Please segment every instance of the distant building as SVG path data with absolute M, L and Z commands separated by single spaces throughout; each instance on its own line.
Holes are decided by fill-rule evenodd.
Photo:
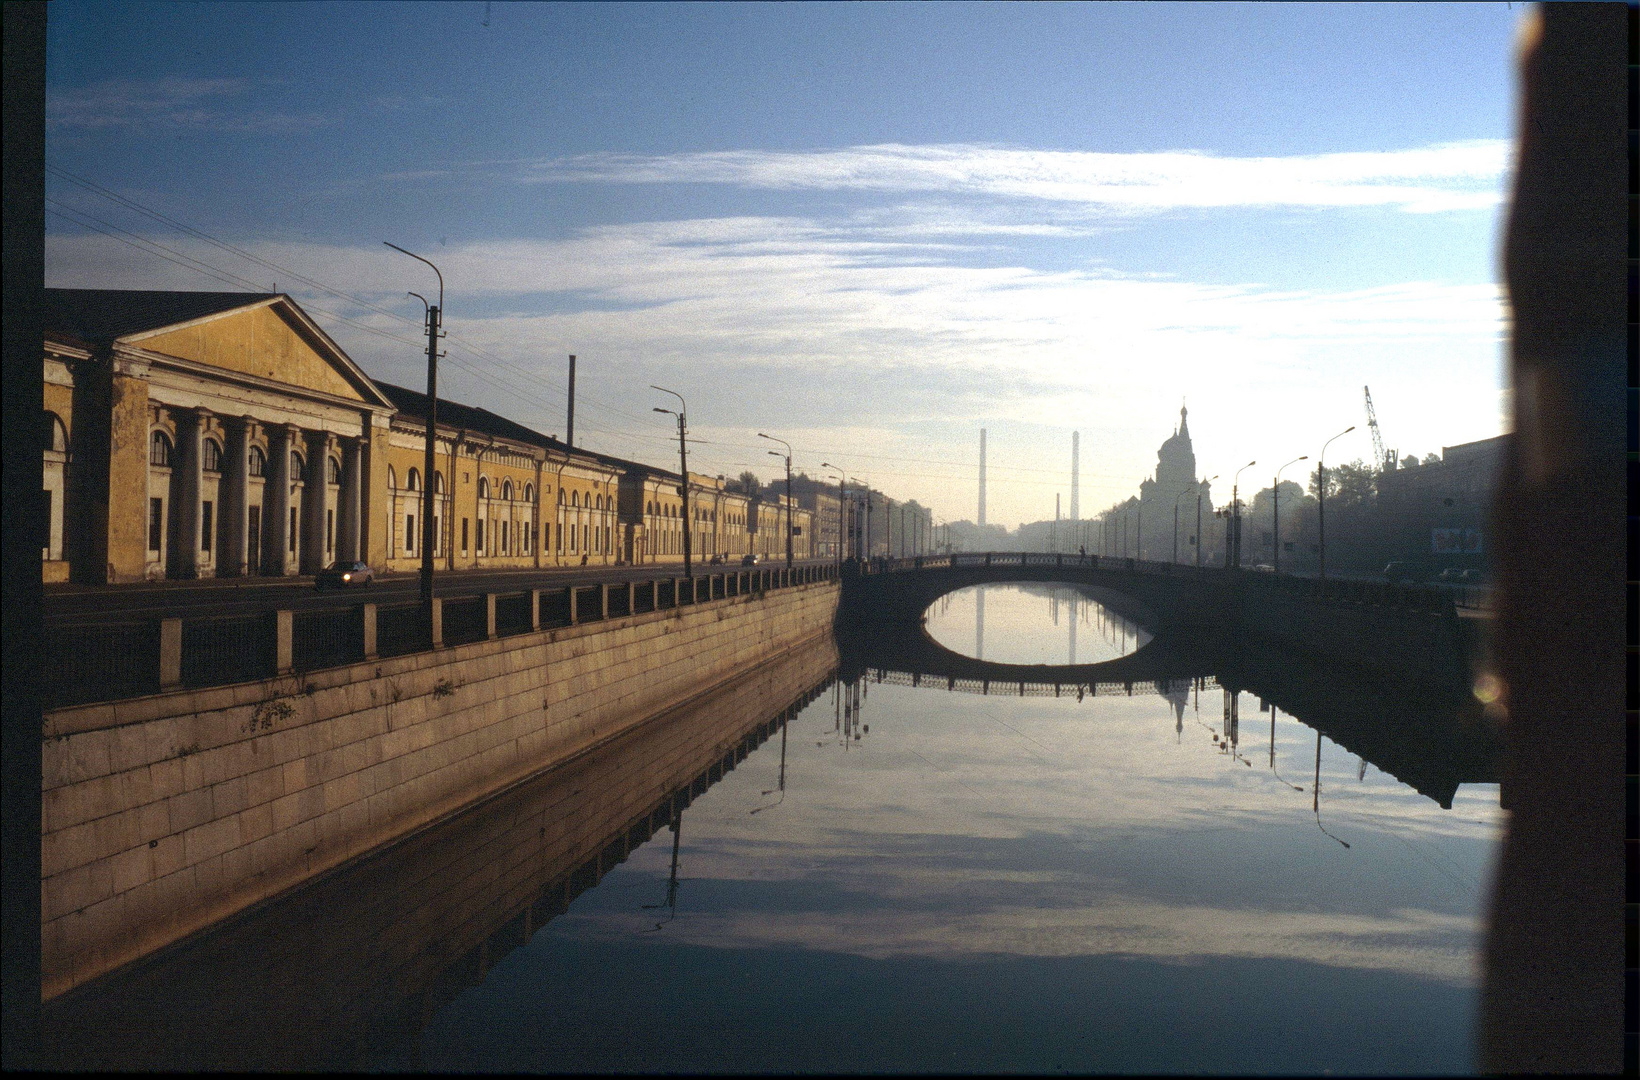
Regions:
M 1512 436 L 1507 434 L 1483 440 L 1443 448 L 1440 459 L 1405 468 L 1384 471 L 1378 478 L 1378 508 L 1385 531 L 1391 535 L 1398 551 L 1427 557 L 1435 563 L 1477 564 L 1487 552 L 1487 520 L 1503 455 Z
M 1175 504 L 1179 511 L 1179 558 L 1181 562 L 1195 562 L 1195 547 L 1190 541 L 1195 535 L 1196 486 L 1199 479 L 1187 422 L 1188 410 L 1182 406 L 1178 428 L 1157 450 L 1158 461 L 1154 477 L 1141 482 L 1135 529 L 1138 539 L 1138 557 L 1167 562 L 1173 557 Z M 1204 524 L 1211 516 L 1212 504 L 1210 484 L 1200 483 Z

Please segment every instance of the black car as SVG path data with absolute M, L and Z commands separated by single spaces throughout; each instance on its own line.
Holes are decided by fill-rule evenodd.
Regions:
M 761 556 L 754 553 L 744 555 L 741 561 L 741 566 L 753 566 L 758 564 L 761 560 Z
M 315 589 L 323 589 L 329 587 L 342 588 L 352 586 L 368 586 L 374 584 L 374 572 L 369 564 L 361 561 L 335 562 L 315 576 Z

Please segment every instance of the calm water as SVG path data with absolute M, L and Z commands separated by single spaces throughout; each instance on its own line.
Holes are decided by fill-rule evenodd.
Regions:
M 1426 1073 L 1470 1071 L 1484 900 L 1503 825 L 1496 784 L 1461 784 L 1448 809 L 1246 691 L 1233 696 L 1212 683 L 1129 697 L 980 696 L 873 681 L 834 686 L 682 813 L 680 833 L 661 832 L 426 1023 L 417 1050 L 425 1068 L 494 1070 L 995 1070 Z M 1089 597 L 1062 586 L 990 586 L 948 598 L 929 613 L 929 634 L 953 650 L 1007 663 L 1097 662 L 1143 645 L 1144 635 Z
M 491 1071 L 1048 1071 L 1276 1073 L 1454 1073 L 1471 1071 L 1484 900 L 1502 826 L 1493 737 L 1462 705 L 1398 687 L 1363 687 L 1299 665 L 1149 685 L 1102 682 L 1096 694 L 1029 686 L 1000 668 L 993 696 L 911 684 L 911 673 L 874 670 L 858 643 L 822 641 L 775 658 L 741 681 L 460 815 L 47 1009 L 48 1055 L 62 1068 L 414 1068 Z M 952 650 L 1002 663 L 1095 663 L 1144 649 L 1147 636 L 1110 606 L 1121 599 L 1052 585 L 1016 585 L 952 594 L 928 613 L 928 634 Z

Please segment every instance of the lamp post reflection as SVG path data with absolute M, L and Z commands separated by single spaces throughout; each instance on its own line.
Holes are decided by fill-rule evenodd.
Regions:
M 663 907 L 667 908 L 667 915 L 650 930 L 643 932 L 658 932 L 677 916 L 677 897 L 679 885 L 678 875 L 681 832 L 681 809 L 675 811 L 671 825 L 673 840 L 670 868 L 666 897 L 664 904 L 644 905 L 645 910 L 653 910 Z

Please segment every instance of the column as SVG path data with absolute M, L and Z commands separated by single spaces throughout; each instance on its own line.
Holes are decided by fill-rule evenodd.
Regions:
M 292 486 L 298 478 L 291 474 L 291 452 L 296 449 L 299 430 L 292 425 L 281 425 L 268 430 L 268 451 L 264 489 L 265 504 L 263 524 L 261 573 L 290 573 L 289 542 L 289 510 L 292 504 Z
M 362 448 L 359 439 L 345 439 L 340 445 L 342 473 L 339 497 L 336 559 L 352 561 L 361 558 L 360 534 L 362 483 Z
M 330 502 L 328 487 L 328 461 L 334 442 L 333 436 L 324 431 L 306 431 L 305 435 L 306 451 L 306 475 L 304 483 L 302 520 L 299 524 L 303 531 L 298 574 L 316 574 L 328 564 L 331 555 L 326 551 L 326 529 L 328 512 L 334 508 Z
M 223 464 L 224 472 L 218 495 L 223 504 L 221 516 L 222 532 L 219 542 L 218 576 L 243 576 L 257 569 L 248 565 L 249 449 L 257 426 L 250 416 L 223 419 L 226 436 Z
M 177 435 L 173 465 L 174 519 L 176 528 L 172 538 L 170 575 L 186 579 L 198 578 L 201 561 L 201 491 L 203 475 L 202 446 L 205 430 L 211 413 L 203 408 L 189 411 L 175 410 Z

